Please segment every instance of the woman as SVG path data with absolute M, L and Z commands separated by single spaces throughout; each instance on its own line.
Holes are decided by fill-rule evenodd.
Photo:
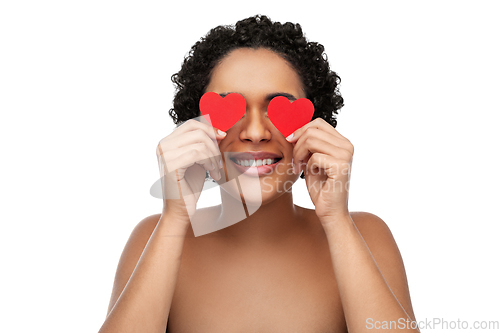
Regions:
M 147 218 L 140 222 L 132 233 L 119 262 L 107 317 L 100 332 L 164 332 L 195 332 L 363 332 L 381 328 L 415 331 L 410 324 L 414 319 L 404 267 L 398 248 L 386 224 L 374 214 L 348 211 L 348 192 L 353 145 L 336 131 L 335 115 L 344 102 L 337 89 L 340 79 L 329 67 L 320 44 L 306 42 L 299 25 L 274 23 L 262 15 L 238 22 L 235 27 L 217 27 L 193 47 L 180 72 L 172 77 L 178 88 L 170 114 L 179 126 L 160 142 L 157 150 L 166 198 L 162 213 Z M 249 208 L 255 200 L 258 209 L 241 222 L 196 238 L 190 223 L 206 170 L 220 184 L 235 177 L 230 172 L 241 169 L 242 152 L 256 159 L 271 160 L 272 166 L 260 172 L 258 167 L 246 167 L 243 172 L 251 169 L 261 188 L 257 199 L 254 192 L 241 199 Z M 223 96 L 236 92 L 245 98 L 246 108 L 244 116 L 225 132 L 192 118 L 200 117 L 199 102 L 205 92 L 214 92 Z M 291 101 L 306 97 L 314 103 L 314 119 L 285 138 L 267 117 L 267 107 L 275 96 L 284 96 Z M 222 205 L 198 211 L 208 224 L 229 218 L 228 208 L 240 198 L 231 191 L 221 190 Z M 315 210 L 294 206 L 290 186 L 300 175 L 304 176 Z M 240 193 L 248 178 L 243 174 Z

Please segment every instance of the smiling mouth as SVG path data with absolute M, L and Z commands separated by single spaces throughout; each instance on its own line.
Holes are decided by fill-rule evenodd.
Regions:
M 257 159 L 243 159 L 231 158 L 231 162 L 232 161 L 236 164 L 245 167 L 257 167 L 271 165 L 278 163 L 282 158 L 277 158 Z

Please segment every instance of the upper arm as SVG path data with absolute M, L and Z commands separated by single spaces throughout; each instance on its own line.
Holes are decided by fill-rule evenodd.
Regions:
M 401 305 L 410 317 L 411 321 L 416 319 L 412 307 L 407 279 L 403 261 L 399 249 L 389 228 L 383 220 L 373 214 L 363 212 L 359 212 L 350 214 L 356 226 L 366 243 L 375 261 L 388 285 Z
M 132 232 L 125 246 L 120 258 L 117 268 L 110 301 L 108 308 L 108 316 L 126 285 L 136 266 L 148 241 L 158 222 L 161 215 L 157 214 L 148 217 L 139 222 Z

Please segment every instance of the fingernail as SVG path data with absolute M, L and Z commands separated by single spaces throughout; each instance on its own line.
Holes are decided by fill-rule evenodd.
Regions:
M 291 134 L 287 137 L 286 138 L 287 141 L 289 141 L 294 137 L 294 133 Z
M 217 130 L 219 135 L 226 136 L 227 134 L 227 133 L 222 131 L 219 129 Z
M 219 164 L 220 168 L 223 168 L 223 164 L 222 160 L 219 160 Z

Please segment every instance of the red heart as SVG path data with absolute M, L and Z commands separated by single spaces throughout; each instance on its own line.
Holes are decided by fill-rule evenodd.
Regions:
M 285 96 L 278 96 L 271 100 L 268 106 L 268 116 L 270 120 L 279 131 L 286 137 L 304 125 L 310 122 L 314 113 L 314 105 L 310 100 L 303 98 L 298 99 L 291 103 Z
M 243 96 L 237 93 L 230 93 L 224 98 L 214 92 L 206 92 L 201 98 L 199 103 L 200 111 L 205 117 L 209 114 L 210 121 L 213 127 L 215 127 L 223 131 L 226 131 L 233 126 L 236 122 L 242 118 L 246 111 L 246 102 Z

